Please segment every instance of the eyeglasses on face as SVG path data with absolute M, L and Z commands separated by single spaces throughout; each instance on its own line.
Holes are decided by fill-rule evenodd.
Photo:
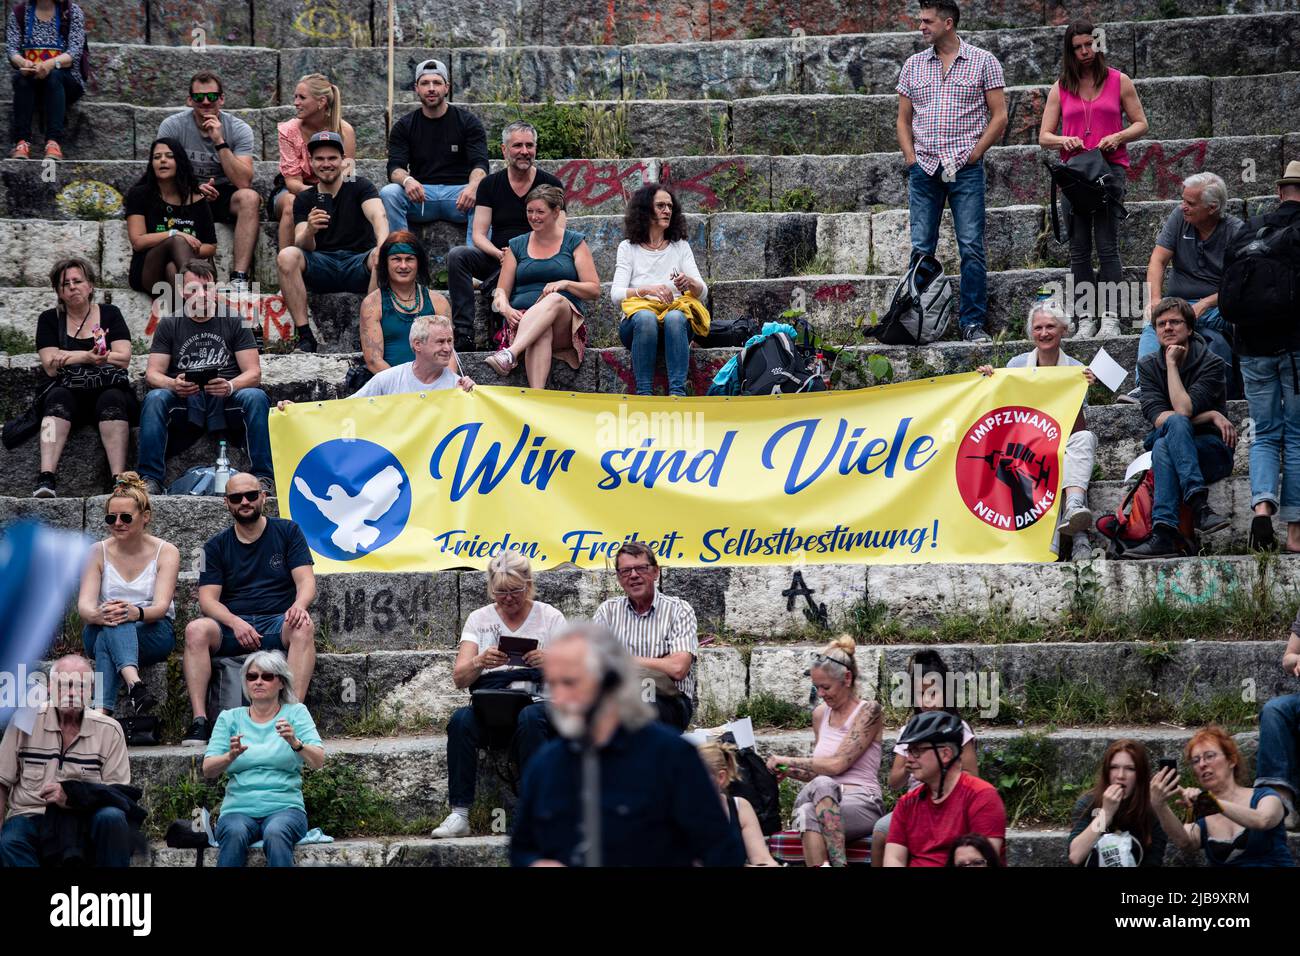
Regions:
M 651 565 L 647 564 L 640 564 L 617 569 L 616 576 L 622 579 L 626 579 L 635 574 L 643 576 L 647 575 L 651 569 Z
M 653 207 L 657 210 L 665 210 L 669 211 L 673 210 L 674 206 L 673 202 L 655 202 Z
M 191 92 L 190 96 L 192 100 L 198 103 L 205 103 L 215 104 L 222 96 L 222 92 L 217 92 L 197 93 Z
M 112 526 L 120 520 L 123 524 L 128 525 L 132 523 L 133 519 L 133 515 L 129 513 L 106 513 L 104 517 L 105 524 Z
M 498 598 L 503 597 L 519 597 L 525 595 L 528 589 L 527 587 L 522 587 L 518 588 L 504 589 L 493 590 L 493 595 Z
M 1218 758 L 1222 755 L 1216 751 L 1207 751 L 1191 757 L 1191 765 L 1198 766 L 1203 763 L 1208 763 Z
M 252 503 L 258 500 L 262 493 L 260 490 L 229 493 L 224 496 L 230 505 L 236 505 L 242 502 Z
M 255 672 L 251 671 L 246 674 L 246 680 L 251 683 L 258 682 L 270 683 L 275 681 L 279 675 L 267 672 Z

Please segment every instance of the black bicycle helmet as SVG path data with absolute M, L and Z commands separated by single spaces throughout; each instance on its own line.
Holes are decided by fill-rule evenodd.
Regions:
M 946 762 L 936 751 L 941 770 L 937 796 L 942 797 L 947 774 L 953 765 L 959 761 L 964 731 L 962 718 L 944 711 L 929 711 L 918 714 L 911 718 L 900 735 L 897 742 L 910 748 L 948 744 L 952 745 L 955 756 Z

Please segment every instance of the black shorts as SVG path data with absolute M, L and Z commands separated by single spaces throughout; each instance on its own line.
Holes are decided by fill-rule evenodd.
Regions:
M 121 386 L 112 386 L 102 389 L 73 389 L 60 385 L 54 385 L 44 396 L 43 415 L 71 421 L 74 427 L 96 424 L 101 422 L 123 420 L 135 424 L 138 420 L 138 402 L 132 389 Z
M 238 187 L 231 183 L 215 184 L 219 195 L 217 199 L 210 202 L 210 209 L 215 222 L 234 225 L 236 218 L 231 208 L 231 200 Z

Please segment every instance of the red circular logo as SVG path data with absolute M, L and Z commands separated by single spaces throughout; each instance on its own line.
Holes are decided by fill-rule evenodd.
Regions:
M 1055 420 L 1037 409 L 1021 406 L 1003 406 L 984 415 L 970 427 L 959 445 L 956 464 L 956 480 L 962 499 L 973 514 L 999 530 L 1016 531 L 1030 527 L 1056 504 L 1059 480 L 1058 466 L 1061 429 Z

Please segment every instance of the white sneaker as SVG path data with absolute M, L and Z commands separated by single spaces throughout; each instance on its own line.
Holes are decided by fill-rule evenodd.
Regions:
M 1095 319 L 1090 317 L 1078 317 L 1074 338 L 1093 338 L 1097 332 L 1097 323 Z
M 433 830 L 431 836 L 435 839 L 465 837 L 470 835 L 470 827 L 467 818 L 452 811 L 439 827 Z
M 1124 334 L 1120 324 L 1120 320 L 1117 314 L 1112 312 L 1106 312 L 1102 316 L 1097 334 L 1101 338 L 1116 337 Z
M 1058 528 L 1070 535 L 1076 535 L 1087 531 L 1093 523 L 1093 514 L 1086 504 L 1076 500 L 1073 504 L 1067 503 Z
M 1088 534 L 1075 534 L 1072 540 L 1071 560 L 1076 562 L 1081 561 L 1086 561 L 1092 559 L 1092 546 Z

